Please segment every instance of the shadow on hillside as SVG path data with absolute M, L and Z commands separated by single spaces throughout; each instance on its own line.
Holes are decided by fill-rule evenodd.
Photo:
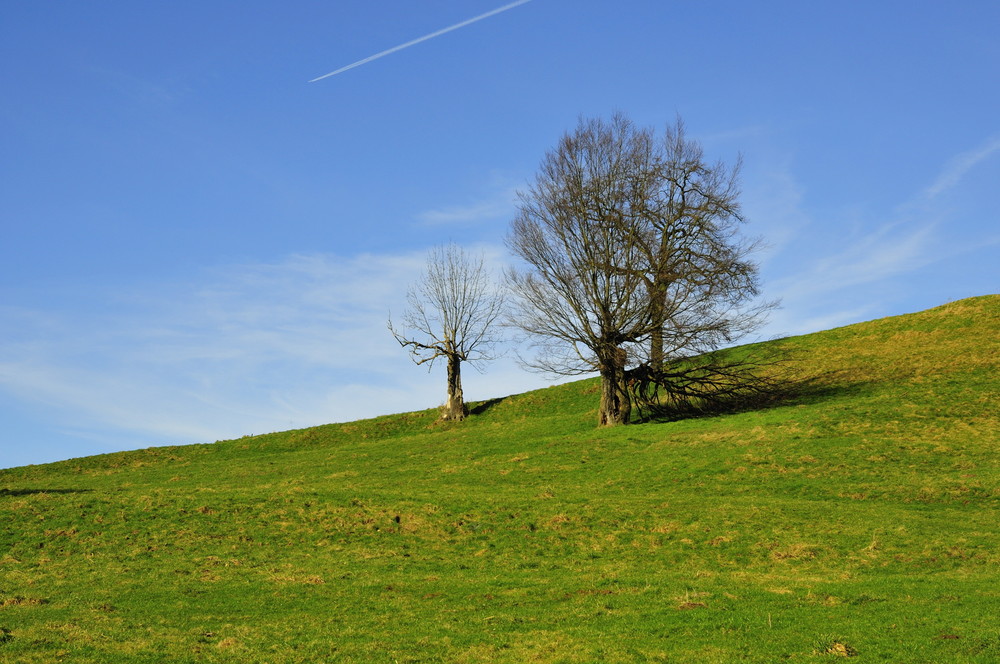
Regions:
M 36 489 L 32 488 L 20 489 L 8 489 L 4 488 L 0 490 L 0 497 L 9 496 L 20 496 L 40 494 L 62 494 L 85 493 L 92 492 L 92 489 Z
M 485 413 L 495 406 L 504 401 L 507 397 L 500 397 L 480 402 L 469 409 L 469 415 L 481 415 Z
M 773 408 L 813 404 L 832 399 L 863 394 L 870 383 L 863 381 L 829 383 L 827 375 L 816 378 L 785 383 L 764 393 L 705 403 L 691 403 L 663 405 L 655 408 L 641 408 L 635 421 L 645 423 L 666 422 L 739 413 L 769 410 Z

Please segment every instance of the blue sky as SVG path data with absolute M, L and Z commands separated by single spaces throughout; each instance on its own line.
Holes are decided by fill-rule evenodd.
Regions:
M 796 334 L 932 307 L 955 299 L 1000 291 L 1000 186 L 1000 2 L 785 2 L 532 0 L 314 83 L 311 79 L 506 5 L 502 0 L 377 0 L 330 2 L 38 2 L 0 7 L 0 251 L 0 468 L 154 445 L 203 442 L 434 406 L 444 401 L 444 376 L 412 365 L 384 327 L 388 311 L 402 312 L 406 286 L 417 278 L 429 247 L 451 240 L 483 254 L 497 269 L 509 260 L 503 243 L 516 191 L 533 175 L 544 153 L 582 117 L 624 112 L 641 125 L 665 126 L 679 114 L 713 160 L 742 156 L 747 234 L 763 236 L 770 246 L 759 255 L 766 295 L 784 301 L 761 337 Z M 546 377 L 523 372 L 510 357 L 464 379 L 468 399 L 490 398 L 549 384 Z

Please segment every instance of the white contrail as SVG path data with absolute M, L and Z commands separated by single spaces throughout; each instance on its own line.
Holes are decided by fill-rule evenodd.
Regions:
M 324 75 L 310 80 L 310 83 L 324 79 L 362 65 L 382 57 L 417 44 L 471 24 L 526 3 L 532 0 L 519 0 L 464 21 L 389 49 L 363 59 Z

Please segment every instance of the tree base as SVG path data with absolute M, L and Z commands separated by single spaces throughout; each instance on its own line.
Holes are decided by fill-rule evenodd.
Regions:
M 463 421 L 466 417 L 466 415 L 462 413 L 457 414 L 444 410 L 442 410 L 439 420 L 444 421 Z
M 463 421 L 467 416 L 468 412 L 463 401 L 456 403 L 448 403 L 441 407 L 440 421 Z

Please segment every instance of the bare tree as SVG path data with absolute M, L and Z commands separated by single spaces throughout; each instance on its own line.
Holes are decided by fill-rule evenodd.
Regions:
M 740 239 L 736 231 L 743 218 L 738 201 L 738 164 L 729 170 L 724 164 L 706 165 L 699 145 L 686 139 L 680 119 L 659 142 L 653 130 L 638 128 L 621 114 L 609 120 L 581 120 L 575 132 L 567 135 L 545 157 L 532 186 L 524 193 L 507 242 L 513 252 L 526 262 L 526 269 L 508 271 L 508 282 L 516 298 L 513 319 L 533 340 L 539 355 L 526 363 L 533 368 L 565 375 L 598 372 L 601 377 L 600 425 L 628 424 L 633 404 L 650 407 L 660 402 L 662 391 L 669 401 L 707 399 L 754 386 L 752 367 L 712 352 L 756 327 L 772 304 L 755 302 L 758 291 L 757 267 L 748 257 L 756 245 Z
M 564 136 L 555 150 L 546 155 L 533 185 L 520 198 L 520 208 L 507 239 L 510 249 L 527 263 L 527 271 L 511 269 L 506 276 L 515 298 L 512 320 L 527 333 L 540 353 L 526 364 L 532 368 L 563 375 L 575 375 L 597 371 L 601 376 L 600 425 L 628 423 L 632 407 L 625 376 L 630 348 L 649 335 L 649 306 L 641 271 L 620 268 L 639 265 L 642 259 L 639 233 L 621 233 L 616 215 L 628 214 L 637 197 L 644 197 L 642 182 L 623 176 L 652 155 L 643 135 L 626 122 L 616 119 L 613 132 L 600 121 L 582 122 L 574 134 Z
M 623 225 L 624 231 L 645 234 L 643 275 L 650 302 L 651 331 L 645 361 L 630 371 L 629 380 L 635 401 L 654 410 L 663 402 L 674 409 L 702 404 L 716 405 L 769 394 L 777 386 L 762 369 L 777 363 L 779 358 L 760 350 L 721 354 L 717 349 L 732 343 L 759 327 L 777 303 L 759 300 L 758 266 L 749 258 L 758 248 L 758 242 L 739 237 L 739 227 L 745 220 L 739 200 L 740 159 L 731 168 L 722 162 L 707 164 L 700 144 L 686 138 L 683 122 L 679 117 L 656 148 L 655 168 L 646 177 L 651 186 L 647 205 L 635 221 Z
M 404 330 L 397 330 L 390 319 L 387 326 L 401 346 L 408 349 L 416 365 L 428 364 L 429 369 L 442 357 L 447 363 L 447 400 L 442 411 L 442 420 L 463 420 L 467 413 L 461 382 L 461 362 L 467 362 L 479 369 L 482 363 L 495 358 L 494 350 L 499 338 L 494 334 L 503 305 L 502 296 L 492 283 L 482 258 L 474 259 L 458 246 L 452 244 L 435 248 L 428 255 L 426 270 L 421 280 L 409 289 L 407 295 L 408 308 L 403 317 Z

